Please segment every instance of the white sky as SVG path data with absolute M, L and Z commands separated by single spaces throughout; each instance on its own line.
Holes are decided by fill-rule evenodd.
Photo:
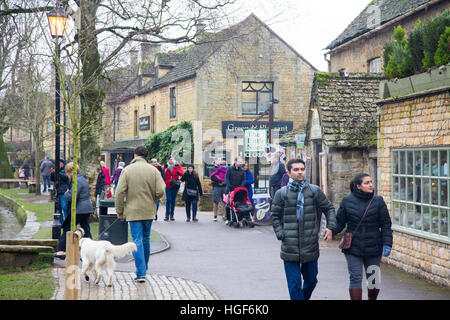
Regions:
M 252 12 L 271 27 L 275 32 L 297 51 L 308 61 L 320 71 L 327 71 L 327 64 L 323 56 L 324 48 L 338 36 L 359 14 L 371 1 L 369 0 L 255 0 L 251 1 L 247 0 L 238 0 L 237 5 L 241 6 L 241 10 L 235 15 L 238 15 L 236 22 L 243 19 Z

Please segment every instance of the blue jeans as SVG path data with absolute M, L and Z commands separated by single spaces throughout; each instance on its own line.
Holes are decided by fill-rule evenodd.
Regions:
M 68 214 L 68 202 L 66 198 L 65 199 L 64 194 L 59 194 L 59 199 L 61 211 L 60 220 L 61 224 L 63 223 Z
M 190 213 L 191 209 L 191 204 L 192 206 L 192 218 L 196 218 L 197 209 L 198 205 L 198 200 L 196 199 L 192 199 L 194 200 L 189 200 L 185 201 L 186 215 L 187 219 L 190 219 L 191 217 Z
M 166 217 L 170 216 L 169 215 L 173 216 L 175 208 L 176 197 L 178 193 L 179 187 L 174 187 L 170 188 L 166 188 Z
M 148 264 L 150 255 L 150 238 L 151 228 L 153 220 L 141 220 L 137 221 L 130 221 L 130 230 L 132 237 L 133 241 L 136 245 L 138 251 L 133 251 L 133 255 L 135 262 L 136 269 L 136 273 L 137 277 L 145 277 L 148 268 Z
M 44 189 L 43 192 L 46 192 L 48 187 L 49 189 L 50 187 L 50 176 L 42 176 L 43 180 L 43 185 Z
M 288 287 L 291 300 L 309 300 L 315 287 L 317 283 L 318 266 L 318 262 L 319 261 L 315 260 L 307 263 L 300 264 L 296 262 L 292 262 L 284 261 L 284 265 Z M 302 287 L 302 275 L 304 283 Z

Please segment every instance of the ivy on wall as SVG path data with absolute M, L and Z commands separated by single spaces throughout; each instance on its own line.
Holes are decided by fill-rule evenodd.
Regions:
M 169 127 L 168 129 L 159 133 L 151 135 L 145 145 L 149 151 L 148 158 L 156 158 L 160 164 L 168 163 L 167 162 L 170 156 L 174 156 L 177 161 L 182 165 L 186 165 L 192 162 L 194 146 L 193 145 L 193 134 L 192 123 L 185 121 L 183 121 L 177 125 Z M 186 159 L 190 159 L 190 161 L 185 161 Z

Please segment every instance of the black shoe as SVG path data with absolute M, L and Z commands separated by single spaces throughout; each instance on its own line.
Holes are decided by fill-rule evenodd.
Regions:
M 146 277 L 137 277 L 133 280 L 136 282 L 141 283 L 145 283 L 146 281 Z
M 54 253 L 54 257 L 62 260 L 65 260 L 66 256 L 64 253 L 63 255 L 61 254 Z
M 157 221 L 158 220 L 158 216 L 156 215 L 154 220 Z
M 191 219 L 194 221 L 192 222 L 198 222 L 198 219 L 196 218 Z
M 175 219 L 172 215 L 170 218 L 170 221 L 175 221 Z
M 186 222 L 190 222 L 190 219 L 188 218 L 187 217 Z
M 169 221 L 169 217 L 166 216 L 164 219 L 164 221 Z

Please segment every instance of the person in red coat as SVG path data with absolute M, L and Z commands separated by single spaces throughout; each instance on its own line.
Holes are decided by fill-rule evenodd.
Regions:
M 106 194 L 107 199 L 108 198 L 112 197 L 111 188 L 111 184 L 112 184 L 110 172 L 108 167 L 106 167 L 106 165 L 104 161 L 100 161 L 100 164 L 103 171 L 105 175 L 104 189 Z
M 184 173 L 183 168 L 177 162 L 173 157 L 170 157 L 165 167 L 165 172 L 166 194 L 166 213 L 164 221 L 175 221 L 174 214 L 176 198 L 181 184 L 180 178 Z

